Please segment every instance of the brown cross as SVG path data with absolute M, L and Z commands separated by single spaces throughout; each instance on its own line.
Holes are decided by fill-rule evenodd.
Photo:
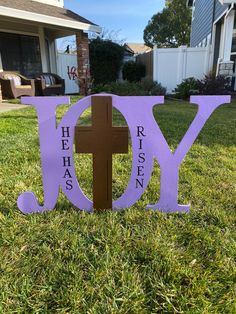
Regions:
M 92 127 L 81 127 L 76 126 L 75 131 L 75 145 L 77 153 L 93 153 L 93 208 L 102 210 L 112 208 L 112 154 L 117 153 L 128 153 L 128 127 L 112 127 L 112 97 L 108 96 L 92 96 Z

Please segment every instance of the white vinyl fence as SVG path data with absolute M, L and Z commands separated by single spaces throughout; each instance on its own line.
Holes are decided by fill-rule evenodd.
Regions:
M 77 55 L 73 54 L 59 53 L 57 55 L 57 71 L 58 75 L 65 79 L 65 93 L 68 94 L 78 93 L 79 89 L 77 81 L 78 77 L 77 66 Z
M 211 58 L 210 47 L 198 48 L 187 48 L 186 46 L 182 46 L 178 48 L 162 48 L 160 49 L 154 48 L 153 53 L 153 80 L 157 81 L 167 88 L 167 93 L 172 93 L 176 86 L 176 85 L 181 83 L 183 79 L 191 77 L 198 79 L 202 79 L 204 75 L 210 71 L 211 67 Z

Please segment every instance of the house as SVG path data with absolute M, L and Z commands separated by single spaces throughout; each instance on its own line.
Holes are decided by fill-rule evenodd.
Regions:
M 56 52 L 55 40 L 67 36 L 76 35 L 78 62 L 78 73 L 80 84 L 80 91 L 82 94 L 86 93 L 86 84 L 89 78 L 89 62 L 88 39 L 88 32 L 101 32 L 101 28 L 95 24 L 72 11 L 68 10 L 64 8 L 64 0 L 0 0 L 0 71 L 18 71 L 22 74 L 28 77 L 35 77 L 41 72 L 52 72 L 57 73 Z
M 129 45 L 125 43 L 123 47 L 124 47 L 124 54 L 123 63 L 130 61 L 135 61 L 136 59 L 134 55 L 135 55 L 134 51 L 128 46 Z
M 146 67 L 148 77 L 152 77 L 152 68 L 153 64 L 151 63 L 150 65 L 150 61 L 149 58 L 147 63 L 146 56 L 145 56 L 147 52 L 151 52 L 152 50 L 151 48 L 142 43 L 125 43 L 124 46 L 124 54 L 123 63 L 125 63 L 131 61 L 139 63 L 143 63 Z M 121 68 L 119 75 L 118 80 L 119 81 L 123 81 L 122 70 Z M 151 66 L 151 70 L 150 68 Z
M 149 52 L 152 50 L 151 48 L 142 43 L 128 43 L 126 44 L 127 48 L 129 48 L 132 52 L 133 50 L 134 55 L 137 56 L 137 55 Z
M 228 76 L 233 78 L 233 86 L 236 90 L 236 81 L 234 84 L 236 53 L 236 25 L 235 14 L 236 0 L 188 0 L 186 4 L 192 8 L 192 14 L 191 47 L 202 47 L 211 46 L 212 50 L 211 68 L 216 70 L 217 74 Z

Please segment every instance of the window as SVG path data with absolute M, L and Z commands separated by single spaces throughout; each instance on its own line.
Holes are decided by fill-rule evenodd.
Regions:
M 39 38 L 37 37 L 6 33 L 0 32 L 0 50 L 3 70 L 8 71 L 17 71 L 26 76 L 30 78 L 36 77 L 40 73 L 42 72 L 41 59 L 40 51 Z

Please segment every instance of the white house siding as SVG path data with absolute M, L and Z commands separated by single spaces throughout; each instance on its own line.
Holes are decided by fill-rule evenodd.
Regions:
M 217 20 L 223 12 L 227 9 L 228 5 L 223 5 L 218 1 L 220 0 L 195 0 L 195 4 L 194 8 L 192 24 L 191 35 L 191 41 L 190 43 L 191 47 L 202 46 L 204 46 L 204 43 L 207 38 L 212 32 L 213 22 Z

